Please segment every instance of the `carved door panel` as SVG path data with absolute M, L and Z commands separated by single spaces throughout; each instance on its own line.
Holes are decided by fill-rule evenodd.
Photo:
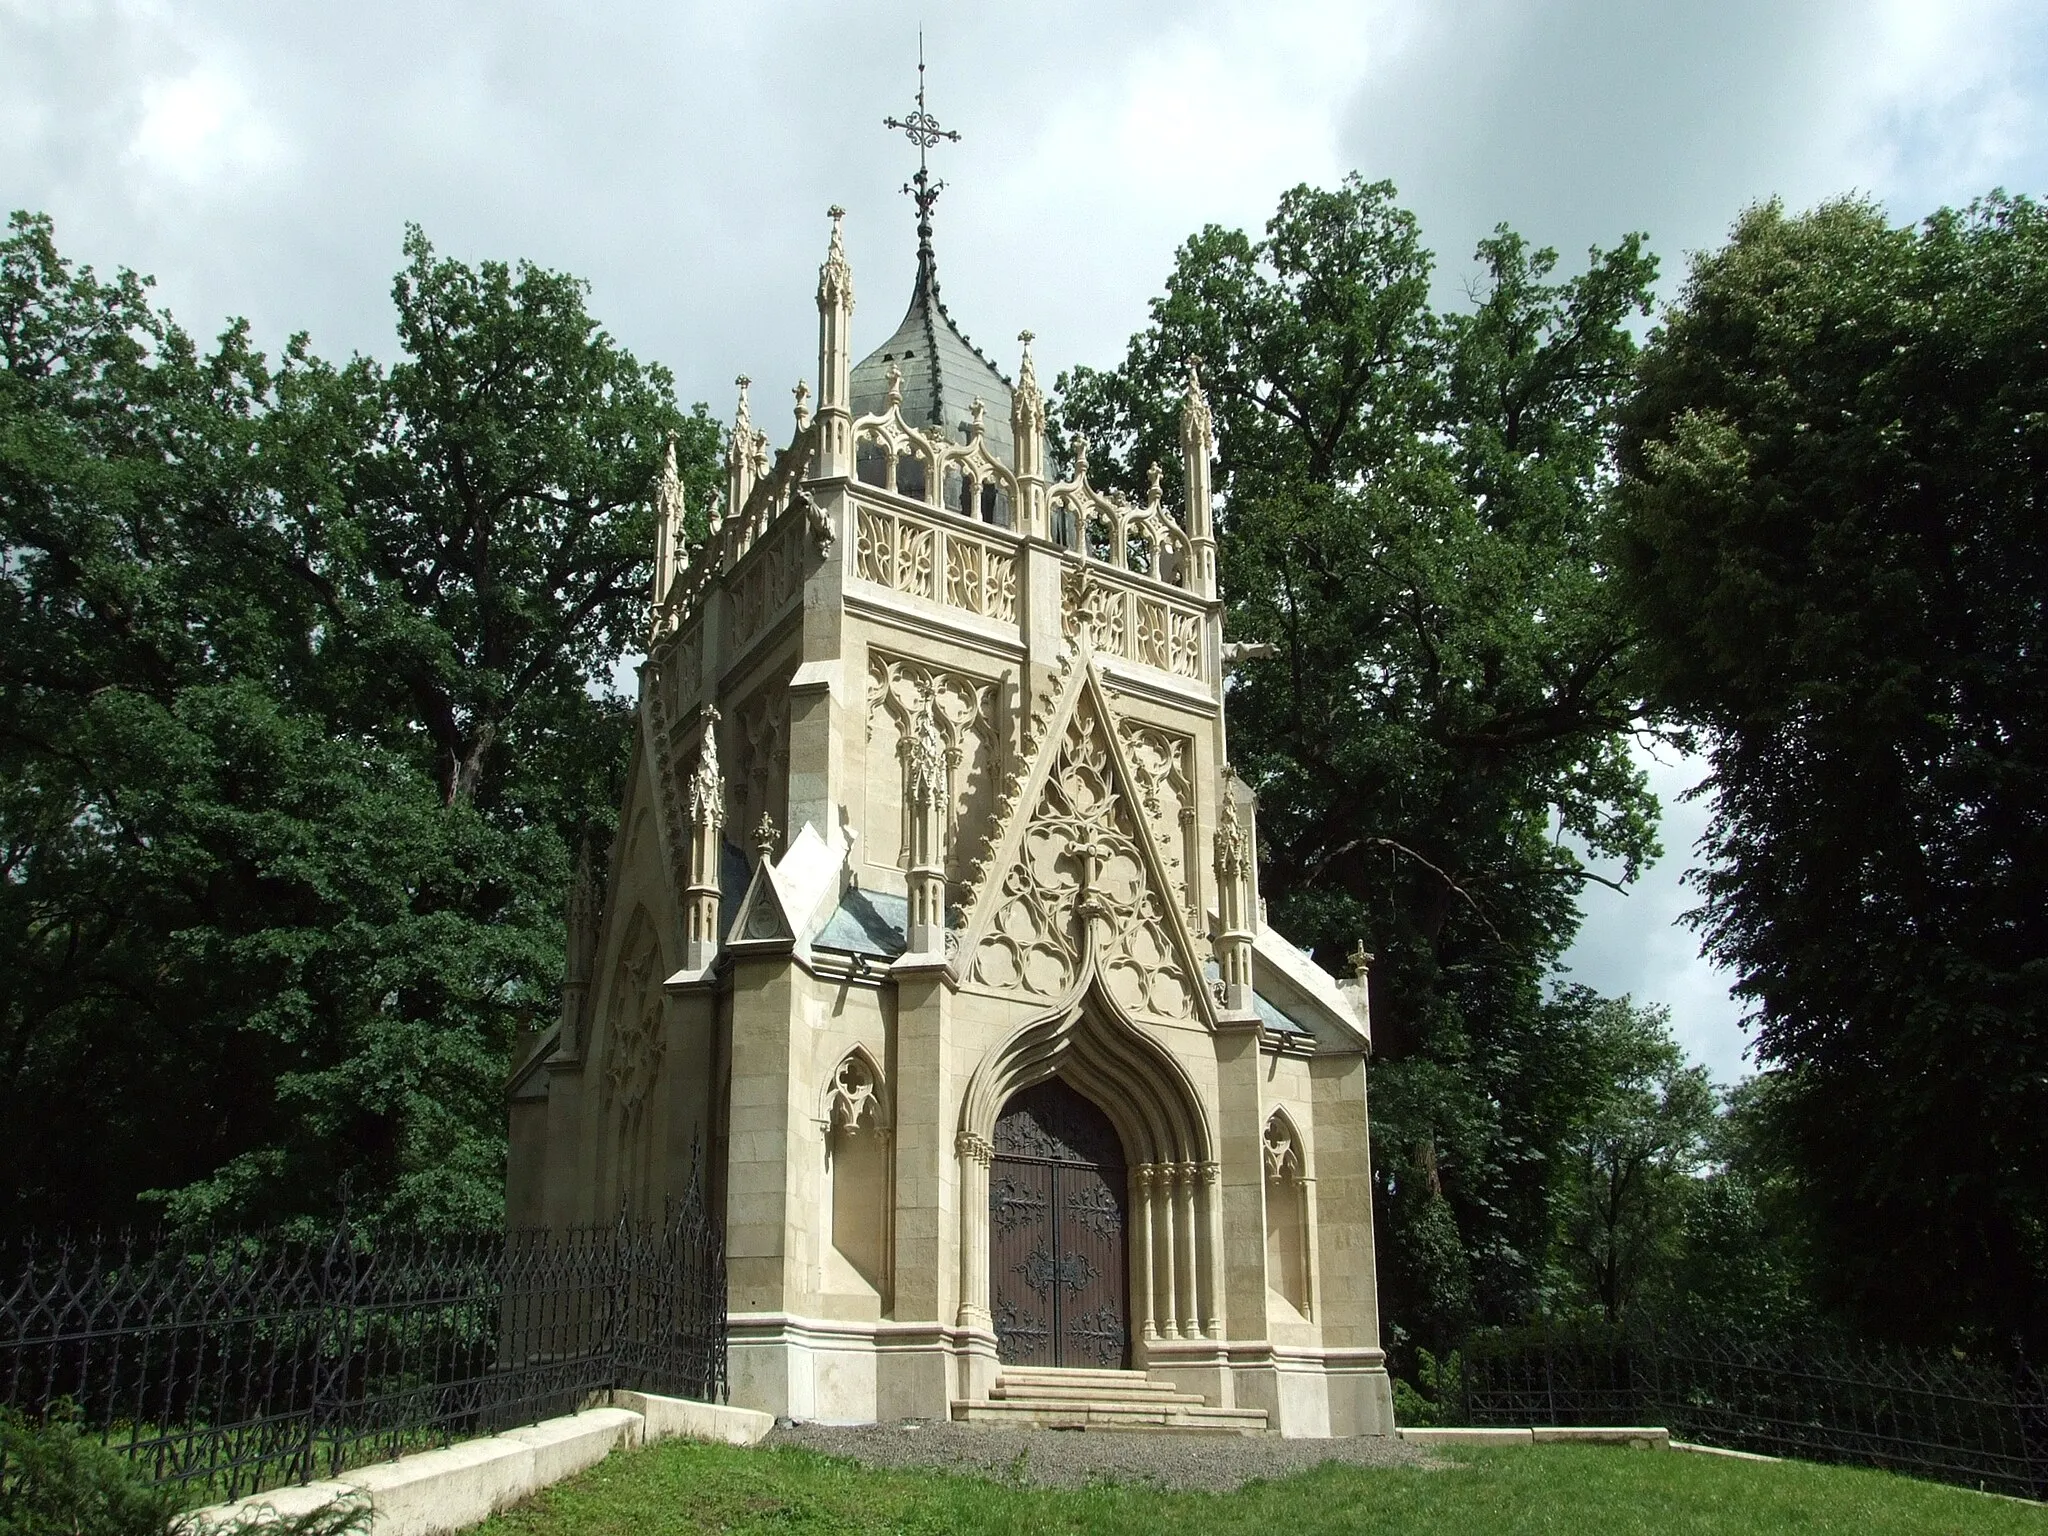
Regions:
M 1113 1127 L 1097 1107 L 1056 1078 L 1013 1096 L 998 1121 L 990 1177 L 990 1297 L 1001 1360 L 1015 1364 L 1121 1369 L 1128 1361 L 1126 1174 L 1122 1149 Z

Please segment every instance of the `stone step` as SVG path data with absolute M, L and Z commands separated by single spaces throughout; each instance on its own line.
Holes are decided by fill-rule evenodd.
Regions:
M 1141 1373 L 1095 1373 L 1042 1371 L 1027 1373 L 1005 1369 L 998 1373 L 998 1380 L 1015 1387 L 1120 1392 L 1141 1392 L 1162 1388 L 1170 1390 L 1172 1384 L 1151 1378 Z
M 1144 1388 L 1155 1384 L 1144 1371 L 1101 1368 L 1006 1366 L 999 1371 L 999 1379 L 1017 1383 L 1100 1385 L 1119 1389 Z
M 991 1392 L 992 1399 L 1087 1403 L 1106 1401 L 1136 1401 L 1159 1405 L 1202 1406 L 1207 1403 L 1203 1395 L 1180 1393 L 1169 1383 L 1151 1382 L 1113 1389 L 1092 1385 L 1041 1382 L 1019 1383 L 1000 1377 Z
M 1264 1410 L 1170 1406 L 1135 1400 L 1080 1403 L 1007 1399 L 982 1402 L 955 1402 L 952 1406 L 953 1421 L 1004 1427 L 1151 1432 L 1263 1435 L 1268 1427 Z

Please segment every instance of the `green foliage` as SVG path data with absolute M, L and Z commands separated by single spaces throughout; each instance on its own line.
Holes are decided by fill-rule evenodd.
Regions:
M 1704 1167 L 1687 1191 L 1682 1236 L 1665 1284 L 1664 1314 L 1710 1329 L 1765 1335 L 1813 1335 L 1830 1321 L 1818 1310 L 1811 1237 L 1794 1169 L 1786 1162 L 1784 1142 L 1771 1129 L 1768 1116 L 1784 1079 L 1779 1072 L 1756 1074 L 1719 1094 L 1720 1108 L 1708 1131 Z
M 1390 187 L 1349 179 L 1338 189 L 1289 191 L 1261 239 L 1211 226 L 1189 240 L 1120 368 L 1062 377 L 1059 416 L 1090 440 L 1092 473 L 1136 491 L 1150 462 L 1173 462 L 1185 359 L 1199 354 L 1217 425 L 1221 568 L 1233 634 L 1274 642 L 1278 655 L 1241 668 L 1231 691 L 1232 762 L 1261 794 L 1262 879 L 1276 925 L 1333 964 L 1361 938 L 1374 955 L 1375 1133 L 1387 1316 L 1414 1338 L 1446 1348 L 1469 1319 L 1524 1316 L 1541 1304 L 1550 1234 L 1551 1155 L 1587 1086 L 1565 1042 L 1580 1015 L 1544 1001 L 1543 980 L 1572 938 L 1585 871 L 1574 845 L 1635 870 L 1656 853 L 1654 801 L 1631 760 L 1630 623 L 1611 597 L 1598 553 L 1606 536 L 1608 436 L 1632 380 L 1631 316 L 1646 312 L 1655 266 L 1636 236 L 1590 256 L 1584 272 L 1560 278 L 1555 257 L 1502 228 L 1478 247 L 1479 278 L 1470 308 L 1440 313 L 1430 302 L 1431 259 Z
M 159 1190 L 177 1223 L 263 1223 L 329 1215 L 348 1177 L 359 1216 L 451 1231 L 494 1227 L 502 1204 L 502 1081 L 516 1028 L 547 1013 L 561 967 L 560 901 L 575 837 L 609 826 L 625 766 L 631 710 L 609 690 L 611 660 L 644 625 L 651 516 L 642 501 L 664 438 L 675 433 L 689 485 L 707 491 L 715 477 L 717 426 L 676 410 L 667 374 L 637 365 L 583 313 L 581 285 L 552 273 L 441 261 L 414 230 L 397 292 L 403 361 L 327 366 L 296 338 L 273 368 L 237 324 L 202 354 L 127 272 L 108 283 L 60 258 L 48 220 L 18 214 L 0 251 L 0 1116 L 0 1209 L 9 1221 L 131 1219 L 139 1192 Z
M 15 1410 L 0 1405 L 0 1536 L 166 1536 L 177 1504 L 169 1494 L 148 1484 L 127 1460 L 82 1431 L 75 1420 L 60 1415 L 43 1424 L 31 1423 Z
M 1699 1169 L 1715 1125 L 1715 1094 L 1703 1067 L 1689 1066 L 1668 1028 L 1668 1009 L 1597 997 L 1585 988 L 1570 988 L 1558 1003 L 1582 1014 L 1583 1026 L 1577 1033 L 1590 1091 L 1556 1150 L 1557 1181 L 1552 1194 L 1559 1224 L 1554 1256 L 1566 1280 L 1563 1296 L 1594 1303 L 1608 1322 L 1615 1322 L 1644 1302 L 1664 1303 L 1664 1291 L 1688 1232 Z
M 1643 673 L 1662 705 L 1697 727 L 1711 763 L 1714 802 L 1701 918 L 1709 952 L 1739 976 L 1774 1083 L 1756 1118 L 1815 1236 L 1813 1275 L 1871 1331 L 1926 1340 L 2048 1340 L 2048 1091 L 2048 617 L 2048 543 L 2042 539 L 2041 487 L 2048 476 L 2048 217 L 2026 199 L 1999 197 L 1896 229 L 1871 205 L 1845 200 L 1794 218 L 1772 203 L 1746 213 L 1725 249 L 1697 258 L 1682 296 L 1646 353 L 1620 452 L 1625 525 L 1613 548 L 1644 638 Z
M 1405 1427 L 1463 1423 L 1462 1362 L 1460 1354 L 1454 1351 L 1441 1362 L 1426 1347 L 1415 1350 L 1414 1384 L 1397 1376 L 1393 1383 L 1393 1400 L 1397 1425 Z

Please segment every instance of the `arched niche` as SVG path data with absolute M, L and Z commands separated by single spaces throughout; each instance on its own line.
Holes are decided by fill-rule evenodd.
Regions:
M 1313 1298 L 1310 1228 L 1311 1185 L 1303 1139 L 1284 1110 L 1274 1109 L 1263 1131 L 1265 1190 L 1267 1275 L 1269 1291 L 1303 1320 L 1312 1318 Z
M 892 1120 L 886 1084 L 877 1062 L 858 1045 L 841 1058 L 826 1083 L 822 1108 L 825 1137 L 827 1209 L 823 1237 L 825 1290 L 857 1297 L 872 1297 L 879 1312 L 888 1308 L 891 1212 Z

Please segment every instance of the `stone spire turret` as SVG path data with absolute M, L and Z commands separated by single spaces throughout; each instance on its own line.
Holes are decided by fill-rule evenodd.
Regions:
M 854 296 L 850 266 L 845 256 L 841 224 L 845 211 L 835 204 L 828 212 L 832 225 L 827 257 L 820 270 L 817 300 L 819 315 L 819 363 L 818 448 L 815 473 L 820 478 L 851 476 L 854 465 L 851 434 L 850 327 Z
M 689 879 L 685 895 L 685 969 L 702 972 L 715 960 L 719 942 L 720 874 L 725 814 L 725 787 L 717 752 L 717 726 L 721 716 L 717 708 L 707 705 L 703 711 L 699 759 L 687 785 L 687 814 L 690 834 Z
M 762 451 L 756 440 L 760 437 L 751 421 L 749 399 L 750 378 L 741 374 L 735 381 L 738 391 L 738 399 L 728 447 L 728 491 L 725 520 L 737 519 L 751 492 Z
M 652 633 L 658 637 L 666 627 L 671 589 L 682 565 L 686 564 L 684 513 L 684 492 L 677 468 L 674 436 L 670 435 L 665 445 L 654 488 L 655 548 L 652 594 Z
M 1240 817 L 1236 778 L 1226 764 L 1219 795 L 1218 827 L 1214 836 L 1214 866 L 1217 882 L 1218 939 L 1216 953 L 1223 990 L 1222 1005 L 1227 1013 L 1240 1014 L 1251 1012 L 1253 989 L 1252 960 L 1253 935 L 1253 836 Z
M 1216 556 L 1211 499 L 1211 460 L 1213 453 L 1213 418 L 1199 375 L 1199 359 L 1190 357 L 1181 415 L 1181 435 L 1185 472 L 1185 522 L 1194 567 L 1190 585 L 1197 595 L 1209 599 L 1216 596 Z
M 573 1057 L 582 1050 L 581 1026 L 591 982 L 600 929 L 601 895 L 594 878 L 589 837 L 586 833 L 580 844 L 576 869 L 571 883 L 566 910 L 567 942 L 558 1049 L 560 1055 Z
M 1014 467 L 1024 505 L 1017 509 L 1016 525 L 1020 531 L 1041 537 L 1046 534 L 1045 503 L 1045 399 L 1036 378 L 1031 346 L 1034 334 L 1027 329 L 1019 334 L 1022 351 L 1017 384 L 1012 398 L 1011 419 L 1014 448 Z
M 945 744 L 934 718 L 936 704 L 927 697 L 909 743 L 908 799 L 911 823 L 907 949 L 916 953 L 935 953 L 943 949 L 945 922 L 944 828 L 948 766 Z

